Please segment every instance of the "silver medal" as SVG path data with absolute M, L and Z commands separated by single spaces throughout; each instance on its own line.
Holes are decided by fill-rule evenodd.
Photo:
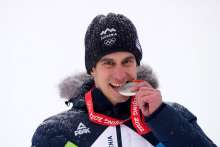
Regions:
M 127 96 L 132 96 L 136 95 L 136 91 L 131 91 L 130 88 L 140 83 L 138 82 L 130 82 L 126 84 L 121 87 L 120 87 L 118 92 L 122 95 Z

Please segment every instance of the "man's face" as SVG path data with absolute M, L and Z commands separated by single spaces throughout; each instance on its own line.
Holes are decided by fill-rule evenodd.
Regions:
M 96 87 L 100 89 L 113 105 L 123 102 L 127 101 L 129 97 L 123 96 L 118 93 L 118 89 L 129 81 L 131 81 L 137 78 L 137 64 L 134 55 L 128 52 L 116 52 L 104 56 L 97 62 L 96 67 L 93 68 L 91 73 L 94 78 Z

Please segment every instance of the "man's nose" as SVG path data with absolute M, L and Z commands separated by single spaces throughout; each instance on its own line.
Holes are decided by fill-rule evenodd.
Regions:
M 116 80 L 119 82 L 124 82 L 126 80 L 127 72 L 126 68 L 125 68 L 121 66 L 116 66 L 113 71 L 113 76 L 115 79 Z

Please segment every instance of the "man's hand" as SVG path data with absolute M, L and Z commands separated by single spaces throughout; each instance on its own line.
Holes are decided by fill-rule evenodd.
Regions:
M 149 116 L 159 108 L 159 107 L 162 103 L 162 98 L 159 90 L 153 88 L 148 82 L 144 81 L 139 84 L 131 88 L 132 91 L 137 91 L 136 96 L 139 107 L 141 110 L 144 116 Z

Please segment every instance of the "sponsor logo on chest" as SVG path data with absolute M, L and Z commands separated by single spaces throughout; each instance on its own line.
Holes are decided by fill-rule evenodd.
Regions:
M 78 126 L 76 131 L 74 131 L 75 136 L 78 136 L 79 135 L 91 133 L 90 130 L 90 128 L 86 127 L 81 121 Z

